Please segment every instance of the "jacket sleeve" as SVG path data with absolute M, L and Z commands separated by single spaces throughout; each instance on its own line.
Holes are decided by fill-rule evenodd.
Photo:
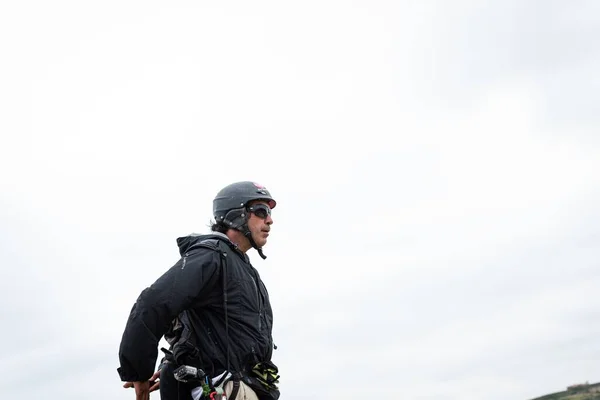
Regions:
M 219 281 L 220 271 L 220 254 L 216 251 L 208 249 L 201 249 L 200 251 L 182 258 L 149 287 L 143 290 L 132 308 L 120 343 L 119 354 L 120 366 L 117 370 L 122 381 L 146 381 L 153 375 L 158 353 L 158 344 L 163 335 L 167 332 L 173 319 L 195 302 L 203 298 L 214 286 Z

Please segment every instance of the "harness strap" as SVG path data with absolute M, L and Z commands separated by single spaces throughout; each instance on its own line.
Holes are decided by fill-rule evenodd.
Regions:
M 223 299 L 224 316 L 225 322 L 226 342 L 226 371 L 224 376 L 227 376 L 227 374 L 230 370 L 230 345 L 229 330 L 227 306 L 228 302 L 227 293 L 227 253 L 220 251 L 222 263 L 222 277 Z
M 236 379 L 237 380 L 233 380 L 233 386 L 232 391 L 228 398 L 228 400 L 235 400 L 237 396 L 240 386 L 240 381 Z

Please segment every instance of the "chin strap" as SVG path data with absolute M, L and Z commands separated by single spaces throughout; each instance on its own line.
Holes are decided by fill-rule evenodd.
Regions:
M 255 248 L 262 259 L 266 259 L 267 258 L 262 251 L 262 248 L 258 247 L 252 236 L 251 232 L 248 229 L 246 225 L 244 225 L 244 229 L 243 231 L 244 235 L 249 241 L 252 247 Z
M 254 240 L 250 231 L 247 225 L 248 219 L 248 215 L 246 211 L 242 208 L 238 209 L 230 210 L 222 221 L 231 228 L 239 230 L 248 240 L 252 247 L 255 248 L 262 259 L 268 258 L 263 254 L 262 249 L 258 246 Z

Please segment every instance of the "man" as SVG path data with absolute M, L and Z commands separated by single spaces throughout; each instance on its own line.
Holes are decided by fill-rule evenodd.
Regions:
M 141 294 L 132 309 L 124 331 L 119 351 L 120 366 L 117 371 L 125 387 L 135 387 L 136 400 L 149 400 L 150 392 L 160 388 L 161 400 L 209 399 L 224 392 L 228 400 L 275 400 L 279 398 L 278 381 L 278 368 L 270 361 L 274 346 L 272 336 L 273 315 L 267 291 L 257 272 L 251 264 L 246 252 L 253 247 L 264 260 L 262 249 L 266 244 L 273 222 L 271 211 L 277 204 L 266 188 L 253 182 L 244 181 L 231 184 L 220 190 L 213 201 L 214 222 L 210 234 L 177 238 L 181 259 Z M 170 345 L 158 371 L 153 373 L 157 358 L 159 339 L 164 336 Z M 191 379 L 175 379 L 174 371 L 181 371 L 185 365 L 205 372 Z

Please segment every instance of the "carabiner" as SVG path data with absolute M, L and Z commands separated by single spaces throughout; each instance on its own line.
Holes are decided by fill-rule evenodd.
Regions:
M 216 391 L 214 391 L 209 394 L 210 400 L 226 400 L 225 393 L 222 393 L 221 395 Z M 216 398 L 214 397 L 217 396 L 220 395 L 220 397 Z

